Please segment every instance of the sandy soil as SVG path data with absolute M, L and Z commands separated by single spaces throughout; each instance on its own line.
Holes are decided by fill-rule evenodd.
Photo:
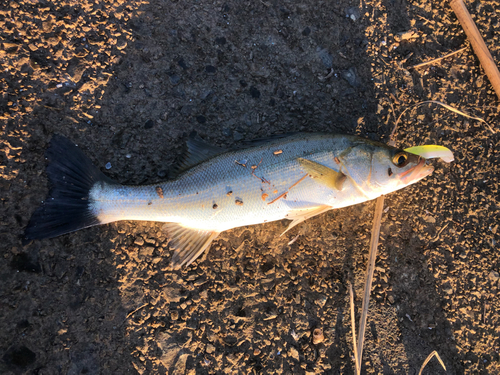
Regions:
M 193 130 L 215 145 L 235 146 L 242 141 L 292 131 L 325 131 L 359 135 L 386 142 L 397 117 L 413 104 L 427 100 L 439 100 L 479 116 L 497 129 L 499 104 L 471 48 L 438 63 L 414 70 L 411 66 L 469 45 L 447 2 L 387 0 L 345 1 L 200 1 L 14 0 L 0 4 L 0 126 L 0 227 L 2 250 L 0 260 L 0 373 L 5 374 L 118 374 L 138 373 L 201 374 L 228 373 L 345 374 L 354 373 L 347 284 L 350 279 L 355 286 L 357 312 L 360 308 L 374 202 L 334 211 L 312 219 L 280 238 L 285 222 L 235 229 L 221 235 L 205 258 L 179 273 L 167 271 L 171 254 L 160 223 L 119 222 L 44 241 L 25 241 L 22 234 L 31 215 L 49 191 L 43 154 L 54 132 L 70 137 L 111 177 L 125 184 L 153 183 L 165 179 L 179 157 L 188 134 Z M 435 142 L 455 150 L 456 160 L 452 165 L 436 162 L 436 172 L 423 182 L 387 197 L 363 359 L 363 373 L 416 374 L 428 354 L 437 349 L 450 374 L 500 374 L 499 225 L 499 137 L 483 124 L 428 104 L 403 113 L 397 139 L 401 147 Z M 466 2 L 496 60 L 500 62 L 500 2 Z M 324 341 L 315 346 L 310 338 L 315 327 L 324 330 Z M 445 374 L 434 359 L 425 370 L 425 374 Z M 294 245 L 286 244 L 299 233 Z

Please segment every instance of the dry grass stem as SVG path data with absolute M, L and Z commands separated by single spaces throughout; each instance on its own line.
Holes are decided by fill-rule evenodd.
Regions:
M 420 375 L 422 374 L 423 370 L 430 360 L 435 356 L 438 360 L 441 365 L 445 371 L 447 370 L 437 351 L 432 351 L 434 352 L 431 352 L 422 365 L 420 369 L 419 374 Z
M 405 109 L 400 115 L 397 120 L 393 131 L 391 134 L 391 140 L 398 125 L 400 120 L 405 113 L 407 111 L 428 103 L 437 104 L 449 110 L 450 111 L 460 115 L 480 122 L 485 124 L 490 131 L 494 134 L 497 132 L 485 121 L 481 118 L 469 115 L 447 104 L 438 101 L 432 100 L 428 100 L 430 101 L 425 101 L 417 103 Z
M 364 337 L 369 306 L 370 296 L 377 252 L 377 247 L 379 242 L 380 226 L 384 203 L 384 196 L 380 196 L 377 200 L 374 214 L 373 225 L 371 233 L 368 267 L 366 273 L 365 286 L 363 294 L 362 313 L 360 319 L 357 348 L 358 359 L 361 367 L 362 352 L 363 352 Z
M 128 314 L 127 315 L 124 322 L 131 316 L 143 308 L 149 305 L 149 303 L 146 303 L 144 304 L 131 312 Z
M 355 317 L 354 300 L 352 284 L 348 282 L 350 298 L 351 318 L 352 333 L 353 345 L 353 349 L 355 358 L 355 362 L 356 374 L 360 375 L 361 366 L 360 359 L 358 353 L 358 349 L 356 343 Z
M 422 63 L 411 66 L 410 68 L 412 68 L 416 69 L 421 68 L 425 66 L 433 64 L 447 58 L 459 53 L 467 49 L 469 47 L 467 46 L 458 50 L 447 54 L 438 58 L 433 59 Z

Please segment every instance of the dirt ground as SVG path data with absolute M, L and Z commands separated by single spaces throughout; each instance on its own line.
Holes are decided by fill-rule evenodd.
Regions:
M 189 133 L 195 131 L 213 145 L 234 146 L 248 140 L 293 131 L 323 131 L 358 135 L 387 142 L 396 118 L 402 114 L 397 140 L 399 147 L 436 143 L 453 149 L 457 161 L 449 165 L 436 161 L 434 174 L 418 184 L 387 196 L 363 358 L 363 373 L 417 374 L 426 356 L 436 349 L 449 370 L 445 373 L 434 358 L 424 374 L 500 374 L 499 224 L 499 135 L 485 125 L 429 103 L 403 112 L 421 101 L 438 100 L 478 116 L 498 131 L 500 105 L 447 2 L 388 0 L 291 1 L 45 0 L 14 0 L 0 4 L 0 126 L 0 241 L 0 374 L 213 374 L 217 373 L 352 374 L 354 370 L 347 284 L 353 281 L 359 314 L 374 206 L 373 202 L 330 212 L 310 220 L 280 238 L 287 221 L 225 231 L 204 258 L 178 273 L 168 270 L 171 253 L 160 223 L 119 222 L 37 242 L 22 239 L 27 221 L 48 192 L 44 153 L 52 134 L 63 134 L 79 145 L 107 175 L 125 185 L 164 181 L 180 156 Z M 496 61 L 500 62 L 500 2 L 466 2 Z M 469 48 L 440 62 L 416 69 L 411 66 L 463 48 Z M 314 346 L 311 337 L 315 327 L 324 330 L 324 341 Z M 301 234 L 290 247 L 288 241 Z

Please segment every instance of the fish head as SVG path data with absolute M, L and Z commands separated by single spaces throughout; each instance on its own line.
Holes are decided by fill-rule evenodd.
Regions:
M 345 154 L 342 159 L 345 169 L 345 174 L 350 177 L 354 185 L 364 192 L 364 195 L 368 198 L 373 199 L 377 197 L 400 189 L 417 182 L 431 174 L 435 170 L 432 166 L 427 164 L 427 160 L 421 156 L 407 152 L 401 149 L 376 142 L 369 141 L 361 143 L 350 149 L 348 155 Z
M 369 182 L 370 187 L 380 194 L 386 194 L 400 189 L 417 182 L 431 174 L 434 170 L 433 166 L 428 164 L 426 159 L 418 155 L 410 153 L 394 147 L 387 146 L 378 148 L 374 150 L 373 157 L 371 161 L 371 178 Z

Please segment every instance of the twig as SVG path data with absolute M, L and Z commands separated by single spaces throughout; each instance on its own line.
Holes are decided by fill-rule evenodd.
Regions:
M 288 190 L 281 194 L 270 202 L 267 204 L 269 205 L 275 202 L 289 193 L 289 189 L 290 190 L 305 179 L 308 175 L 309 174 L 305 174 L 305 175 L 292 185 Z
M 368 267 L 367 268 L 365 283 L 365 287 L 363 295 L 362 314 L 360 318 L 358 338 L 358 359 L 361 368 L 361 363 L 366 325 L 366 321 L 369 307 L 370 294 L 371 290 L 376 258 L 377 252 L 377 248 L 379 239 L 381 218 L 383 210 L 384 200 L 384 196 L 380 196 L 377 200 L 374 215 L 373 225 L 371 233 Z
M 420 375 L 422 374 L 423 370 L 430 360 L 435 356 L 438 360 L 441 365 L 444 369 L 446 371 L 447 369 L 436 350 L 430 353 L 430 354 L 426 359 L 422 365 L 420 369 L 419 374 Z
M 334 72 L 334 69 L 332 68 L 331 70 L 326 76 L 322 77 L 323 76 L 318 76 L 318 78 L 320 81 L 324 81 L 332 76 L 333 76 Z
M 499 100 L 500 98 L 500 73 L 495 62 L 476 25 L 462 0 L 451 0 L 449 3 L 463 28 L 481 64 Z
M 438 58 L 433 59 L 426 62 L 421 63 L 414 65 L 408 68 L 410 68 L 417 69 L 425 66 L 433 64 L 441 60 L 445 59 L 461 52 L 467 49 L 469 47 L 467 46 L 458 50 L 447 54 Z
M 351 318 L 352 333 L 354 354 L 355 358 L 355 362 L 356 374 L 360 375 L 360 364 L 357 345 L 356 344 L 356 338 L 355 321 L 355 317 L 354 300 L 352 284 L 348 282 L 350 296 Z
M 436 242 L 439 238 L 441 234 L 446 228 L 449 224 L 450 223 L 446 223 L 437 234 L 436 237 L 430 242 Z
M 433 104 L 437 104 L 451 111 L 467 118 L 468 118 L 484 123 L 493 134 L 497 133 L 496 132 L 484 119 L 477 117 L 469 115 L 447 104 L 434 100 L 429 100 L 427 101 L 423 101 L 409 107 L 404 110 L 397 119 L 395 127 L 397 127 L 398 124 L 401 118 L 406 111 L 413 109 L 424 104 L 432 103 Z
M 135 313 L 148 305 L 149 305 L 149 303 L 145 303 L 145 304 L 139 307 L 133 311 L 129 313 L 126 317 L 127 320 L 131 315 L 133 315 Z

